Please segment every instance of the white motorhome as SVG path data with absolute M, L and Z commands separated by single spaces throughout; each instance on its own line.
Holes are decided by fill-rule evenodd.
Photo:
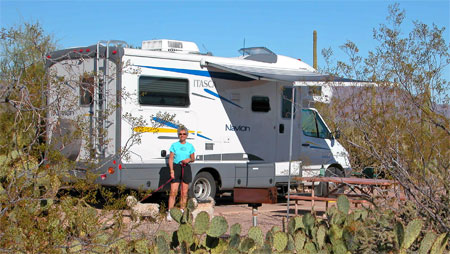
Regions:
M 307 107 L 314 98 L 309 91 L 309 86 L 314 82 L 327 80 L 329 76 L 319 74 L 310 66 L 300 60 L 275 54 L 266 48 L 252 48 L 242 49 L 242 57 L 226 58 L 199 53 L 198 47 L 192 42 L 168 40 L 143 41 L 142 49 L 133 49 L 118 41 L 100 42 L 94 46 L 72 48 L 54 52 L 49 55 L 47 66 L 51 73 L 56 75 L 56 82 L 49 83 L 49 90 L 64 90 L 64 96 L 49 95 L 48 104 L 59 103 L 61 110 L 49 113 L 48 136 L 56 136 L 56 129 L 66 132 L 75 125 L 84 122 L 84 128 L 89 138 L 72 141 L 61 146 L 63 154 L 78 162 L 74 174 L 82 174 L 85 160 L 95 158 L 100 166 L 95 170 L 99 175 L 98 181 L 105 185 L 124 185 L 129 188 L 155 189 L 168 179 L 167 159 L 169 146 L 177 140 L 176 129 L 180 123 L 189 129 L 188 141 L 196 148 L 196 161 L 192 165 L 194 180 L 191 189 L 195 196 L 200 199 L 215 195 L 217 191 L 227 191 L 237 187 L 256 187 L 285 186 L 288 182 L 292 91 L 295 95 L 295 108 L 293 118 L 291 175 L 318 175 L 321 168 L 329 169 L 330 172 L 344 174 L 350 169 L 347 153 L 327 126 L 317 110 Z M 136 133 L 140 133 L 140 141 L 128 147 Z M 170 121 L 160 116 L 163 112 L 175 115 Z M 71 104 L 65 98 L 76 99 Z M 125 149 L 128 156 L 122 156 Z

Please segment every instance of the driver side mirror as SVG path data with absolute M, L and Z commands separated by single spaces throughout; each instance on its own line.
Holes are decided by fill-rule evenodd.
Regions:
M 341 133 L 339 129 L 336 129 L 334 133 L 334 137 L 335 139 L 339 139 L 341 135 Z

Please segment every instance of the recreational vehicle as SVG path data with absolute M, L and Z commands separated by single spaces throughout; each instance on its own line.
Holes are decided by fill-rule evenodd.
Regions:
M 171 40 L 152 40 L 143 42 L 140 49 L 130 48 L 122 41 L 102 41 L 93 46 L 72 48 L 54 52 L 48 55 L 47 67 L 53 78 L 49 85 L 48 103 L 58 106 L 48 114 L 49 141 L 80 127 L 87 136 L 58 143 L 63 154 L 76 162 L 77 168 L 72 171 L 76 175 L 83 175 L 87 161 L 95 160 L 97 164 L 98 182 L 104 185 L 123 185 L 129 188 L 156 189 L 169 179 L 168 156 L 170 145 L 177 140 L 177 127 L 183 124 L 189 131 L 188 141 L 194 145 L 196 161 L 191 165 L 194 179 L 189 190 L 200 200 L 237 187 L 259 187 L 286 186 L 290 176 L 319 174 L 320 169 L 343 175 L 350 169 L 347 152 L 337 140 L 339 134 L 331 131 L 317 110 L 308 107 L 315 97 L 308 91 L 311 84 L 329 81 L 329 76 L 317 73 L 315 69 L 300 60 L 276 54 L 264 47 L 241 49 L 241 56 L 234 58 L 218 57 L 200 53 L 195 43 Z

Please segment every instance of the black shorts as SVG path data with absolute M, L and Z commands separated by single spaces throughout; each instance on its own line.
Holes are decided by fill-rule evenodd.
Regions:
M 174 174 L 175 178 L 173 181 L 174 182 L 178 182 L 179 184 L 182 180 L 185 183 L 191 183 L 192 181 L 192 173 L 190 165 L 188 164 L 184 166 L 184 172 L 183 172 L 181 164 L 175 164 L 174 162 L 173 166 L 174 170 Z

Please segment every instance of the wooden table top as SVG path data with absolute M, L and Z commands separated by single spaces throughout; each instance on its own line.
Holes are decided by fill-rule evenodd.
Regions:
M 317 182 L 324 182 L 343 183 L 347 184 L 366 185 L 388 186 L 394 184 L 395 182 L 396 181 L 385 179 L 369 179 L 365 178 L 345 177 L 326 177 L 317 176 L 313 177 L 293 177 L 293 179 L 298 181 Z

